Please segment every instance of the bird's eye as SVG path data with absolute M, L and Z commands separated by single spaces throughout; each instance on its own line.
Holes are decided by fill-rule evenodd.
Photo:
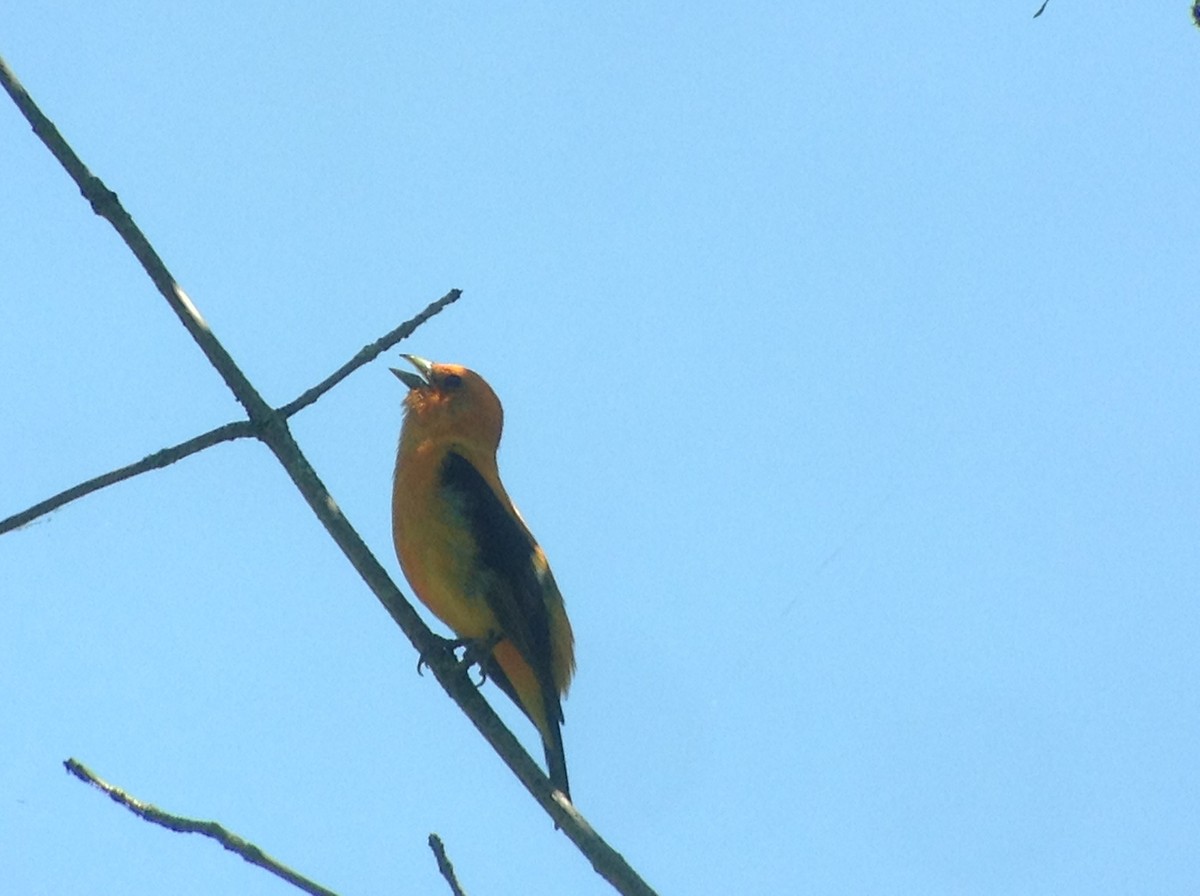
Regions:
M 462 376 L 455 374 L 448 374 L 442 378 L 441 385 L 447 389 L 456 389 L 462 385 Z

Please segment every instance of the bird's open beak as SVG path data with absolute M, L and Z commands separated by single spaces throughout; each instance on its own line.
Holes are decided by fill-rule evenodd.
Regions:
M 407 371 L 394 368 L 389 368 L 394 375 L 398 378 L 410 389 L 423 389 L 429 386 L 429 378 L 432 365 L 428 360 L 409 354 L 401 354 L 401 356 L 415 367 L 420 375 Z

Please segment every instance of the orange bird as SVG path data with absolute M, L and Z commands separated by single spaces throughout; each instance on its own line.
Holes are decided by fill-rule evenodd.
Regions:
M 413 355 L 402 355 L 418 372 L 391 370 L 409 389 L 404 401 L 405 415 L 398 448 L 392 501 L 394 545 L 403 572 L 420 600 L 461 638 L 491 647 L 483 669 L 535 724 L 543 741 L 550 780 L 570 798 L 561 730 L 563 719 L 560 697 L 566 693 L 574 670 L 573 636 L 562 598 L 545 555 L 506 492 L 499 477 L 496 456 L 504 414 L 497 396 L 481 376 L 459 365 L 433 363 Z

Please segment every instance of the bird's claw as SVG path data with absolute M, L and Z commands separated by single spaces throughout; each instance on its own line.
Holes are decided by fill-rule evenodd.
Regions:
M 435 635 L 441 643 L 442 647 L 452 653 L 460 648 L 464 649 L 463 656 L 458 661 L 458 669 L 469 673 L 471 666 L 478 666 L 480 678 L 476 686 L 481 687 L 488 679 L 488 666 L 492 658 L 492 650 L 504 637 L 500 634 L 492 631 L 487 638 L 462 638 L 450 639 Z M 428 653 L 423 653 L 418 658 L 417 669 L 418 675 L 423 675 L 423 668 L 429 665 Z
M 448 652 L 453 653 L 459 648 L 470 644 L 473 639 L 455 639 L 445 638 L 434 633 L 432 637 L 438 641 L 440 648 Z M 418 658 L 417 669 L 418 675 L 423 675 L 423 668 L 430 665 L 429 659 L 431 653 L 436 652 L 436 648 L 421 653 Z
M 489 666 L 492 660 L 492 652 L 494 648 L 504 637 L 500 634 L 492 631 L 486 638 L 478 639 L 461 639 L 464 650 L 463 656 L 459 663 L 459 668 L 468 673 L 472 666 L 478 666 L 480 678 L 476 686 L 481 687 L 487 680 Z

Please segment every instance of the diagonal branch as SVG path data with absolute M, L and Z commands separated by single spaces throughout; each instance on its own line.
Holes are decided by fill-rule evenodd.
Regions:
M 178 833 L 196 833 L 213 839 L 226 849 L 239 855 L 246 861 L 268 871 L 313 896 L 337 896 L 337 894 L 304 877 L 266 854 L 260 848 L 227 830 L 217 822 L 197 820 L 165 812 L 152 805 L 139 800 L 101 779 L 72 757 L 62 764 L 70 774 L 106 793 L 113 800 L 145 820 Z
M 70 488 L 25 510 L 0 521 L 0 534 L 19 528 L 38 518 L 72 501 L 109 486 L 149 471 L 167 466 L 183 458 L 220 443 L 254 435 L 253 425 L 248 421 L 233 421 L 171 447 L 162 449 L 136 462 L 93 478 Z
M 314 402 L 357 369 L 363 366 L 407 337 L 426 321 L 460 298 L 462 290 L 452 289 L 449 293 L 432 303 L 416 316 L 374 342 L 364 347 L 349 361 L 319 384 L 307 390 L 294 400 L 278 409 L 278 413 L 285 417 L 290 417 Z
M 442 841 L 437 834 L 431 833 L 428 838 L 428 843 L 435 857 L 439 871 L 443 876 L 451 890 L 453 896 L 465 896 L 465 893 L 458 881 L 454 868 L 447 855 Z
M 136 462 L 90 479 L 0 521 L 0 535 L 22 527 L 36 519 L 74 500 L 148 471 L 161 468 L 221 442 L 258 435 L 253 423 L 247 420 L 232 422 L 171 447 L 162 449 Z M 461 297 L 461 290 L 451 290 L 447 295 L 429 305 L 417 315 L 362 349 L 349 361 L 320 383 L 277 411 L 282 417 L 289 417 L 311 404 L 354 371 L 410 335 L 416 328 Z
M 67 171 L 97 213 L 112 224 L 248 414 L 255 435 L 271 449 L 309 505 L 362 578 L 428 664 L 437 679 L 536 800 L 589 860 L 596 871 L 622 893 L 653 896 L 653 891 L 625 860 L 596 833 L 570 802 L 552 788 L 550 782 L 472 684 L 465 670 L 427 627 L 350 524 L 292 437 L 285 415 L 270 408 L 216 337 L 113 193 L 87 169 L 0 58 L 0 81 L 42 140 Z

